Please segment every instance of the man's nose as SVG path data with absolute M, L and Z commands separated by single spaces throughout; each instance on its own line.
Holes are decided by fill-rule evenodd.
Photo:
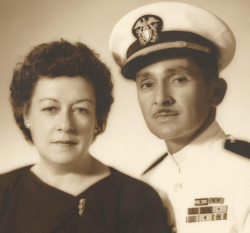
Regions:
M 72 112 L 65 110 L 64 111 L 62 110 L 59 115 L 57 130 L 60 131 L 65 132 L 69 132 L 74 130 L 74 122 L 72 114 L 73 114 Z
M 163 83 L 157 86 L 159 87 L 156 88 L 155 99 L 155 105 L 164 106 L 169 106 L 173 104 L 174 102 L 174 98 L 172 97 L 171 90 L 169 90 L 170 88 L 165 84 Z

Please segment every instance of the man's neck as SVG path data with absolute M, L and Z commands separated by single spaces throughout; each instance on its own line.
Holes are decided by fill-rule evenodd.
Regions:
M 199 136 L 212 124 L 215 119 L 215 115 L 213 116 L 209 116 L 207 120 L 205 122 L 196 132 L 191 135 L 187 135 L 184 137 L 171 139 L 169 140 L 165 140 L 165 142 L 167 146 L 169 153 L 172 154 L 176 153 L 185 147 L 189 144 L 195 139 Z

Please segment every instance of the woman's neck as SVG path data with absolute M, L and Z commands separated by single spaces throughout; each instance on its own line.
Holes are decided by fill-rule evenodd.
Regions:
M 31 171 L 40 179 L 45 183 L 53 187 L 70 194 L 74 196 L 78 195 L 91 186 L 100 180 L 110 175 L 110 169 L 105 165 L 91 156 L 89 156 L 88 159 L 83 160 L 85 161 L 74 166 L 72 165 L 61 165 L 48 163 L 42 160 L 31 168 Z

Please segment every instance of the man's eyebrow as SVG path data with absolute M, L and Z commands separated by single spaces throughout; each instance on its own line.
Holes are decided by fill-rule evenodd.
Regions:
M 135 77 L 135 78 L 139 77 L 143 78 L 144 76 L 146 78 L 147 77 L 151 74 L 153 73 L 151 72 L 145 72 L 141 73 L 138 74 L 138 72 Z
M 190 72 L 190 68 L 181 66 L 176 67 L 168 68 L 163 72 L 167 73 L 171 73 L 183 71 L 186 72 Z
M 163 71 L 165 73 L 173 73 L 182 71 L 188 73 L 190 72 L 190 68 L 181 66 L 177 66 L 179 67 L 174 67 L 168 68 Z M 153 74 L 153 72 L 147 71 L 145 72 L 144 72 L 136 74 L 136 78 L 139 77 L 143 77 L 141 78 L 145 77 L 145 78 Z

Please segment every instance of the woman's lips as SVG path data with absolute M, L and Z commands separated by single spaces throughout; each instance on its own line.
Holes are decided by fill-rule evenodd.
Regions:
M 76 145 L 77 143 L 73 141 L 68 141 L 58 140 L 60 141 L 56 141 L 53 143 L 59 145 L 63 146 L 67 146 Z

